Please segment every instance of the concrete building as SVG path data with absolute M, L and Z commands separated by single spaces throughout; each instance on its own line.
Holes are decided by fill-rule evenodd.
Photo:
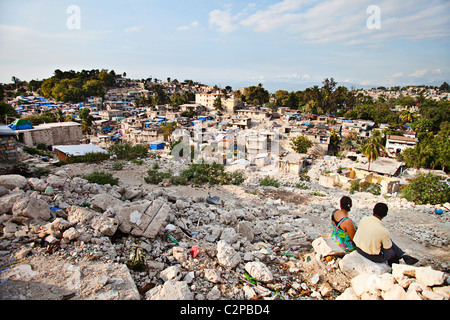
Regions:
M 206 107 L 207 110 L 215 110 L 214 103 L 218 97 L 221 99 L 222 107 L 224 112 L 230 114 L 234 114 L 235 108 L 241 104 L 241 100 L 234 97 L 226 97 L 225 95 L 218 93 L 196 93 L 196 103 Z
M 385 146 L 387 154 L 390 157 L 395 157 L 406 149 L 409 148 L 414 148 L 416 145 L 419 139 L 411 137 L 403 136 L 388 135 L 386 141 L 386 146 Z
M 33 127 L 33 129 L 21 130 L 16 130 L 19 136 L 19 141 L 28 146 L 35 146 L 39 144 L 44 144 L 48 146 L 59 145 L 74 145 L 78 144 L 83 140 L 83 136 L 81 128 L 81 124 L 74 122 L 62 122 L 56 123 L 43 124 Z

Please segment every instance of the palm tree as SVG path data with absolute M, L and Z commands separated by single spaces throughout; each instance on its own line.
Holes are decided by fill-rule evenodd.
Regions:
M 375 131 L 372 136 L 365 141 L 361 147 L 361 151 L 363 155 L 364 155 L 368 158 L 369 162 L 368 169 L 370 172 L 370 166 L 371 162 L 375 161 L 379 158 L 380 150 L 385 150 L 385 148 L 381 143 L 382 139 L 380 131 Z
M 407 110 L 404 110 L 400 115 L 400 119 L 406 123 L 412 123 L 414 119 L 414 114 L 411 112 Z

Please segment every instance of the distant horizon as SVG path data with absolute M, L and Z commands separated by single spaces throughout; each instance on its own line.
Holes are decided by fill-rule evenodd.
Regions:
M 108 69 L 123 72 L 136 79 L 151 77 L 163 78 L 192 79 L 207 84 L 235 87 L 261 83 L 269 90 L 299 90 L 312 83 L 321 83 L 324 79 L 332 77 L 340 84 L 351 84 L 363 88 L 383 86 L 433 85 L 450 79 L 450 1 L 446 0 L 261 0 L 257 1 L 215 0 L 119 0 L 113 1 L 63 0 L 0 1 L 0 82 L 8 84 L 13 76 L 27 81 L 51 77 L 54 70 Z
M 135 77 L 131 75 L 125 70 L 120 70 L 104 68 L 104 69 L 109 71 L 114 70 L 118 76 L 126 72 L 126 78 L 133 80 L 140 80 L 149 78 L 161 80 L 163 82 L 167 82 L 168 77 L 172 81 L 176 79 L 180 82 L 187 80 L 191 80 L 205 85 L 212 86 L 216 85 L 222 89 L 228 86 L 232 87 L 233 92 L 242 87 L 257 86 L 260 82 L 265 89 L 272 93 L 274 93 L 279 90 L 283 90 L 291 92 L 294 91 L 303 91 L 308 88 L 312 88 L 316 85 L 320 87 L 322 86 L 322 81 L 327 78 L 331 79 L 332 78 L 337 82 L 337 86 L 343 86 L 350 90 L 353 88 L 357 90 L 360 89 L 369 89 L 383 87 L 387 88 L 415 86 L 430 86 L 439 87 L 445 82 L 450 83 L 450 81 L 444 80 L 437 80 L 432 83 L 422 84 L 404 84 L 382 85 L 384 84 L 376 85 L 365 85 L 356 83 L 344 82 L 340 82 L 332 76 L 326 77 L 319 81 L 314 81 L 297 83 L 281 82 L 274 81 L 264 82 L 245 81 L 240 82 L 234 81 L 236 82 L 211 83 L 190 77 L 180 78 L 173 77 L 169 75 L 160 77 L 151 75 L 140 77 Z M 31 79 L 23 79 L 17 76 L 20 80 L 28 82 L 32 80 L 42 81 L 50 78 L 54 76 L 54 71 L 58 69 L 62 71 L 71 71 L 80 72 L 83 70 L 96 70 L 94 69 L 102 70 L 102 68 L 76 69 L 68 69 L 56 68 L 49 76 L 41 78 L 34 77 Z M 7 84 L 12 83 L 11 79 L 8 81 L 0 83 Z

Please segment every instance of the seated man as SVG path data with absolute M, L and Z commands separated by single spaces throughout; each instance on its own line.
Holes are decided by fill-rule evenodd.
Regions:
M 378 263 L 387 262 L 390 267 L 394 263 L 399 263 L 399 259 L 403 259 L 406 264 L 412 265 L 418 262 L 418 260 L 405 254 L 399 247 L 392 242 L 389 231 L 382 225 L 381 220 L 388 214 L 388 206 L 383 203 L 377 203 L 373 210 L 373 216 L 369 217 L 364 217 L 360 222 L 356 233 L 353 240 L 356 245 L 356 251 L 363 256 L 372 261 Z

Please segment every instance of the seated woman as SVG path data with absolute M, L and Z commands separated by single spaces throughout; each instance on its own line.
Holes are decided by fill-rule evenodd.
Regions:
M 333 229 L 332 236 L 337 245 L 347 252 L 355 251 L 356 247 L 355 243 L 353 242 L 353 238 L 356 232 L 356 228 L 352 220 L 348 216 L 349 210 L 350 212 L 352 205 L 352 201 L 350 197 L 344 196 L 340 201 L 340 205 L 341 209 L 334 211 L 331 218 L 332 222 Z

